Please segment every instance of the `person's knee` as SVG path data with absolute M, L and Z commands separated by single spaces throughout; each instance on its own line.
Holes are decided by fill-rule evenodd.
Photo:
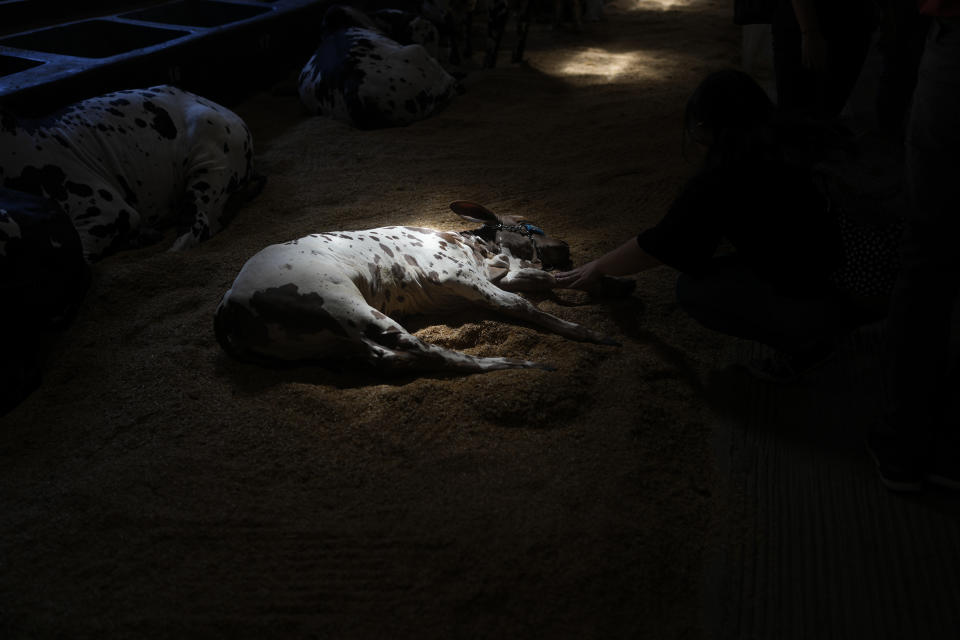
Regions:
M 677 301 L 680 307 L 686 311 L 695 306 L 703 299 L 704 292 L 703 291 L 704 287 L 702 281 L 686 273 L 681 273 L 677 279 L 675 287 L 675 292 Z

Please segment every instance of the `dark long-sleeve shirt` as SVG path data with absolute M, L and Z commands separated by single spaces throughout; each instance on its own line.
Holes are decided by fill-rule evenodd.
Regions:
M 658 260 L 681 271 L 695 275 L 707 268 L 723 239 L 729 242 L 743 261 L 765 278 L 787 290 L 815 291 L 827 286 L 827 276 L 839 266 L 842 258 L 842 244 L 837 220 L 827 209 L 827 201 L 815 188 L 807 173 L 782 163 L 757 161 L 747 165 L 739 162 L 735 167 L 704 169 L 690 180 L 657 225 L 640 233 L 637 238 L 640 247 Z

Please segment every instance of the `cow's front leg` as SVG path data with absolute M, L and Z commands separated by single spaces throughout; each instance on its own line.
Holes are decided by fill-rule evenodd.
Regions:
M 484 63 L 484 68 L 494 68 L 496 65 L 498 53 L 503 34 L 509 18 L 509 7 L 506 0 L 489 0 L 486 51 Z
M 503 290 L 489 283 L 479 289 L 480 295 L 474 299 L 478 303 L 491 309 L 544 328 L 554 333 L 574 340 L 619 346 L 618 342 L 609 337 L 575 323 L 569 322 L 540 310 L 528 300 L 517 294 Z
M 535 268 L 524 268 L 509 270 L 502 278 L 496 281 L 496 285 L 503 290 L 514 292 L 522 291 L 527 292 L 548 291 L 557 287 L 556 281 L 551 273 Z
M 517 40 L 512 58 L 512 63 L 518 63 L 522 62 L 529 30 L 530 22 L 530 16 L 532 4 L 531 0 L 519 0 L 517 12 Z

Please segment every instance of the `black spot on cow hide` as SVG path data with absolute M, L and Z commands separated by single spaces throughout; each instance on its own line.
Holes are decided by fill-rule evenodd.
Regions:
M 251 298 L 250 305 L 264 323 L 277 325 L 287 337 L 295 340 L 326 330 L 340 336 L 347 335 L 335 318 L 324 309 L 324 299 L 316 292 L 300 293 L 296 285 L 292 283 L 256 292 Z
M 152 102 L 148 100 L 144 102 L 144 108 L 153 114 L 154 118 L 151 127 L 155 130 L 163 137 L 171 140 L 177 138 L 177 129 L 172 119 L 166 110 L 157 106 Z
M 61 202 L 67 199 L 67 189 L 63 186 L 66 177 L 62 169 L 54 165 L 44 165 L 41 169 L 31 166 L 24 167 L 19 177 L 9 177 L 4 180 L 4 186 L 13 189 L 37 195 L 47 195 L 53 199 Z

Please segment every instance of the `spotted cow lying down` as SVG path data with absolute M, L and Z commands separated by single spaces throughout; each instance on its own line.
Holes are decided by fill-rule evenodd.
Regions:
M 85 258 L 91 262 L 124 248 L 140 246 L 159 239 L 159 228 L 176 224 L 178 235 L 171 248 L 178 250 L 200 243 L 223 228 L 226 202 L 251 182 L 253 149 L 251 135 L 243 121 L 233 112 L 209 100 L 167 85 L 120 92 L 83 100 L 49 116 L 37 119 L 18 119 L 4 112 L 0 126 L 0 185 L 53 199 L 69 215 L 80 236 Z
M 571 339 L 606 344 L 617 344 L 605 335 L 542 311 L 515 291 L 547 291 L 557 286 L 554 277 L 543 268 L 569 266 L 569 249 L 565 242 L 548 237 L 538 228 L 517 218 L 499 217 L 478 204 L 458 200 L 450 207 L 465 220 L 484 225 L 480 229 L 458 233 L 417 227 L 394 226 L 357 231 L 319 233 L 265 248 L 248 260 L 219 304 L 214 324 L 216 337 L 226 352 L 238 358 L 259 363 L 356 359 L 382 371 L 483 372 L 508 368 L 549 367 L 536 362 L 504 357 L 478 357 L 424 342 L 404 329 L 394 317 L 417 314 L 437 314 L 465 307 L 484 308 L 535 325 Z
M 448 104 L 457 91 L 457 81 L 419 44 L 402 45 L 385 35 L 371 19 L 355 9 L 335 5 L 328 9 L 324 18 L 319 47 L 301 71 L 298 82 L 300 99 L 309 112 L 333 118 L 363 129 L 406 125 L 434 114 Z
M 43 335 L 49 330 L 64 328 L 73 317 L 85 294 L 89 280 L 89 269 L 83 258 L 80 239 L 69 218 L 52 201 L 28 194 L 0 188 L 0 314 L 0 335 L 4 336 L 0 366 L 0 416 L 10 409 L 39 383 Z

